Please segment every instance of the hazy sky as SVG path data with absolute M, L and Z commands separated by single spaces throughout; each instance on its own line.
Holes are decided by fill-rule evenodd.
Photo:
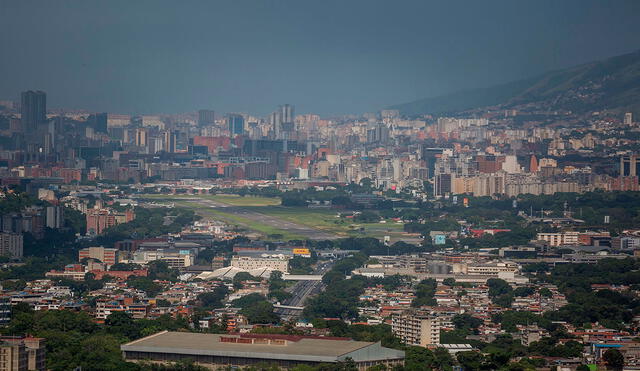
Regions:
M 282 103 L 295 104 L 297 113 L 311 112 L 325 114 L 358 113 L 377 110 L 391 104 L 533 76 L 546 71 L 640 49 L 640 1 L 542 0 L 481 1 L 323 0 L 137 1 L 60 1 L 0 0 L 0 99 L 17 99 L 21 90 L 38 89 L 47 91 L 49 106 L 126 113 L 180 113 L 208 107 L 221 113 L 235 111 L 266 114 Z

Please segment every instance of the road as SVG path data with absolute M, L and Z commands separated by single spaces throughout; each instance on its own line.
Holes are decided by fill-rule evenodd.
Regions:
M 248 210 L 239 206 L 235 206 L 212 200 L 204 199 L 196 200 L 184 200 L 190 203 L 196 203 L 200 205 L 205 205 L 210 208 L 219 210 L 219 211 L 247 219 L 260 224 L 266 225 L 289 232 L 293 234 L 301 235 L 313 240 L 331 240 L 339 238 L 337 235 L 295 223 L 257 212 Z M 250 225 L 243 226 L 250 229 Z
M 324 289 L 324 285 L 322 281 L 299 281 L 290 289 L 291 297 L 284 301 L 281 305 L 303 307 L 306 300 L 311 296 L 318 294 Z M 301 311 L 292 309 L 277 308 L 273 311 L 279 315 L 283 321 L 289 321 L 297 317 L 301 314 Z M 312 274 L 324 274 L 333 266 L 333 260 L 328 262 L 320 262 Z

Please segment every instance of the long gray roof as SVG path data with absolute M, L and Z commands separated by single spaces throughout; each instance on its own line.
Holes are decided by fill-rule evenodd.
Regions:
M 255 358 L 271 360 L 292 360 L 314 362 L 334 362 L 350 358 L 356 361 L 370 361 L 390 359 L 403 359 L 405 352 L 383 347 L 379 343 L 348 340 L 342 340 L 311 338 L 302 338 L 295 341 L 287 341 L 285 345 L 233 343 L 220 341 L 220 337 L 240 337 L 236 335 L 192 333 L 184 332 L 169 332 L 165 331 L 122 345 L 121 350 L 125 352 L 130 351 L 140 352 L 194 355 L 204 355 L 247 358 Z

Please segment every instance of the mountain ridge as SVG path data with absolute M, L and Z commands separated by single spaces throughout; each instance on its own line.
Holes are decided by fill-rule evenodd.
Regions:
M 549 110 L 563 110 L 581 113 L 592 111 L 632 112 L 640 114 L 640 49 L 633 52 L 567 68 L 548 72 L 538 76 L 483 88 L 466 90 L 390 106 L 391 109 L 399 109 L 404 115 L 414 116 L 424 114 L 445 114 L 489 107 L 495 107 L 503 109 L 525 109 L 539 106 Z

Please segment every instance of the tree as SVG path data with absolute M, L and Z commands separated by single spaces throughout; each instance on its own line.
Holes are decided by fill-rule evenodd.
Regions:
M 273 311 L 273 305 L 266 301 L 261 301 L 252 304 L 241 310 L 241 313 L 245 315 L 251 324 L 271 324 L 279 322 L 279 318 Z
M 623 354 L 617 349 L 611 348 L 604 352 L 603 359 L 607 365 L 609 367 L 615 370 L 622 370 L 624 366 L 625 362 Z
M 472 351 L 465 351 L 457 353 L 456 357 L 461 366 L 466 370 L 481 370 L 485 361 L 484 356 L 480 352 Z
M 481 326 L 483 322 L 481 319 L 477 318 L 465 313 L 466 314 L 457 314 L 452 318 L 452 322 L 457 329 L 474 330 Z
M 439 347 L 434 350 L 435 361 L 435 365 L 438 369 L 442 370 L 449 369 L 454 364 L 454 360 L 449 352 L 445 348 Z
M 120 335 L 128 339 L 134 339 L 140 336 L 140 330 L 130 314 L 123 312 L 112 312 L 105 320 L 105 325 L 109 333 L 114 334 Z
M 512 288 L 505 280 L 497 278 L 492 278 L 487 280 L 487 284 L 489 287 L 489 296 L 493 298 L 502 295 L 511 293 L 513 290 Z
M 538 291 L 541 296 L 546 297 L 550 297 L 554 294 L 547 288 L 542 288 Z
M 530 296 L 535 293 L 535 289 L 532 287 L 518 287 L 513 291 L 513 295 L 517 297 L 525 297 Z
M 423 370 L 431 365 L 435 364 L 435 357 L 432 351 L 426 348 L 414 346 L 411 346 L 406 349 L 405 364 L 404 371 L 416 371 Z
M 498 305 L 504 308 L 510 308 L 514 300 L 514 296 L 511 294 L 504 294 L 493 298 L 493 302 L 497 305 Z
M 225 285 L 220 285 L 211 292 L 203 293 L 198 295 L 198 300 L 202 305 L 203 307 L 210 308 L 219 308 L 223 306 L 222 301 L 225 298 L 229 291 Z
M 412 302 L 410 306 L 416 307 L 432 305 L 436 304 L 434 297 L 437 286 L 437 282 L 433 279 L 425 279 L 420 282 L 416 287 L 416 296 Z
M 451 286 L 449 287 L 455 286 L 456 282 L 454 278 L 445 278 L 442 283 L 447 286 Z
M 253 294 L 246 295 L 238 299 L 234 300 L 231 302 L 234 307 L 245 308 L 249 306 L 253 305 L 259 302 L 266 301 L 265 297 L 257 293 L 251 293 Z
M 363 211 L 363 212 L 355 216 L 355 221 L 362 223 L 374 223 L 379 221 L 381 216 L 377 213 L 372 211 Z
M 232 279 L 234 289 L 238 290 L 238 289 L 242 288 L 242 282 L 247 281 L 260 281 L 260 279 L 251 275 L 250 273 L 246 272 L 239 272 L 233 277 L 233 281 Z
M 81 366 L 82 370 L 94 371 L 105 370 L 136 370 L 135 366 L 122 360 L 119 341 L 113 335 L 107 334 L 95 334 L 82 340 L 79 352 L 75 354 L 76 364 L 73 366 Z M 72 366 L 67 369 L 72 369 Z
M 127 284 L 128 286 L 145 292 L 148 297 L 154 297 L 162 291 L 162 286 L 156 283 L 152 279 L 148 277 L 144 277 L 130 276 L 127 280 Z
M 165 299 L 158 299 L 160 300 L 156 300 L 156 306 L 159 307 L 169 307 L 171 306 L 171 302 Z

